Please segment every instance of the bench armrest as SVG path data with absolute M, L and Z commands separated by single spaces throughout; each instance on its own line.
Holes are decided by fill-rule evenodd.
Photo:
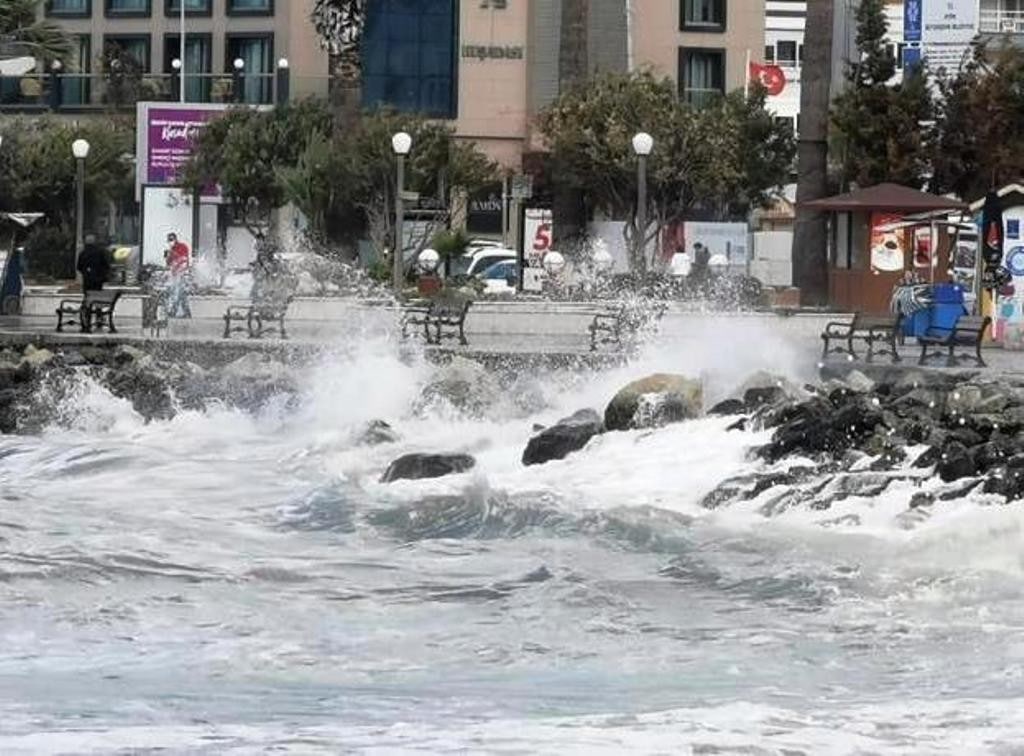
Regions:
M 848 336 L 855 330 L 853 322 L 847 323 L 835 321 L 827 323 L 823 334 L 831 336 Z

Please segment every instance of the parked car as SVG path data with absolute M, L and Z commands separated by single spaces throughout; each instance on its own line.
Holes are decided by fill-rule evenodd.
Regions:
M 486 293 L 494 294 L 507 293 L 515 293 L 518 281 L 518 264 L 514 259 L 494 263 L 476 276 L 484 283 Z
M 451 268 L 451 276 L 475 277 L 497 263 L 510 261 L 515 262 L 517 258 L 517 254 L 515 250 L 499 247 L 479 247 L 453 261 Z

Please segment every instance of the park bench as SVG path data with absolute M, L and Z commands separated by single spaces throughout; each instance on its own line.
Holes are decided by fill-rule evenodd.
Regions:
M 465 320 L 473 301 L 468 299 L 460 302 L 450 301 L 434 301 L 428 305 L 424 303 L 416 303 L 404 308 L 401 323 L 402 338 L 408 338 L 410 328 L 422 326 L 425 340 L 429 344 L 440 344 L 443 339 L 457 339 L 462 346 L 468 344 L 465 334 Z
M 259 339 L 275 333 L 280 339 L 287 339 L 286 316 L 293 297 L 289 296 L 282 298 L 270 298 L 247 305 L 227 307 L 223 317 L 225 324 L 223 338 L 230 339 L 234 333 L 246 333 L 250 339 Z
M 864 342 L 867 348 L 866 361 L 871 363 L 876 355 L 889 355 L 893 363 L 901 361 L 897 347 L 897 340 L 899 336 L 902 316 L 898 314 L 886 316 L 869 316 L 857 312 L 850 322 L 829 322 L 820 336 L 823 341 L 822 359 L 826 358 L 831 354 L 847 354 L 851 360 L 857 358 L 854 341 Z M 841 343 L 833 347 L 833 342 Z
M 58 320 L 56 331 L 62 333 L 65 325 L 79 325 L 82 332 L 87 333 L 92 332 L 94 327 L 101 331 L 105 328 L 110 333 L 118 333 L 114 321 L 114 315 L 117 304 L 122 295 L 122 291 L 86 291 L 81 300 L 62 299 L 56 309 Z
M 942 328 L 932 327 L 918 339 L 922 347 L 919 364 L 924 365 L 929 359 L 940 356 L 941 353 L 928 354 L 929 347 L 944 347 L 948 350 L 947 357 L 947 366 L 956 366 L 962 358 L 974 360 L 979 367 L 987 367 L 981 353 L 981 348 L 987 331 L 991 324 L 991 317 L 965 316 L 959 318 L 952 328 Z M 957 354 L 957 350 L 965 348 L 973 350 L 973 354 Z
M 661 319 L 667 310 L 667 305 L 663 304 L 657 305 L 652 308 L 643 308 L 631 307 L 625 304 L 619 304 L 596 311 L 588 328 L 590 339 L 590 351 L 597 351 L 601 345 L 613 345 L 619 349 L 643 328 Z

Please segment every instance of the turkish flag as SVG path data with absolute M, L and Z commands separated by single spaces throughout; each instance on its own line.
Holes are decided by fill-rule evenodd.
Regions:
M 768 95 L 773 96 L 777 96 L 783 92 L 787 83 L 784 71 L 778 65 L 764 65 L 756 63 L 751 63 L 749 73 L 750 79 L 759 82 L 766 90 Z

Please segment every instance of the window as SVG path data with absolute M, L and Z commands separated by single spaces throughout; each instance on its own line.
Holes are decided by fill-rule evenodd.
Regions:
M 773 45 L 767 45 L 765 48 L 764 57 L 765 63 L 771 64 L 775 62 L 775 49 Z
M 186 34 L 186 49 L 184 61 L 185 79 L 185 94 L 187 102 L 209 102 L 212 82 L 212 39 L 210 34 Z M 180 35 L 165 35 L 163 70 L 165 74 L 172 74 L 174 70 L 171 62 L 180 57 Z
M 212 4 L 213 0 L 185 0 L 185 10 L 187 16 L 212 16 Z M 169 17 L 179 17 L 181 9 L 181 0 L 165 0 L 165 15 Z
M 69 68 L 61 78 L 61 104 L 70 106 L 84 105 L 90 102 L 91 42 L 91 37 L 87 35 L 78 35 L 75 39 L 76 44 Z
M 91 0 L 49 0 L 46 4 L 46 13 L 50 16 L 79 17 L 87 18 L 92 15 Z
M 226 45 L 227 57 L 224 70 L 231 74 L 234 70 L 234 61 L 239 58 L 244 64 L 242 70 L 242 89 L 240 101 L 253 104 L 272 102 L 274 65 L 273 58 L 273 35 L 228 35 Z
M 227 13 L 230 15 L 274 15 L 274 4 L 273 0 L 226 0 L 227 4 Z
M 777 44 L 777 61 L 780 65 L 791 66 L 795 67 L 797 59 L 797 43 L 794 41 L 779 41 Z
M 151 4 L 150 0 L 105 0 L 105 12 L 107 16 L 143 16 L 148 17 L 151 13 Z
M 417 112 L 437 118 L 454 118 L 457 114 L 456 76 L 457 66 L 456 0 L 381 0 L 368 5 L 363 47 L 363 100 L 366 107 L 387 105 L 404 112 Z M 507 65 L 496 61 L 487 65 Z
M 117 51 L 134 59 L 139 65 L 144 73 L 149 73 L 151 69 L 150 52 L 150 37 L 146 35 L 106 35 L 104 39 L 105 53 L 108 57 L 111 51 Z
M 681 5 L 682 9 L 681 30 L 688 31 L 724 32 L 726 28 L 727 12 L 727 0 L 682 0 Z
M 721 49 L 680 48 L 680 95 L 685 101 L 697 106 L 702 106 L 725 92 L 725 51 Z

